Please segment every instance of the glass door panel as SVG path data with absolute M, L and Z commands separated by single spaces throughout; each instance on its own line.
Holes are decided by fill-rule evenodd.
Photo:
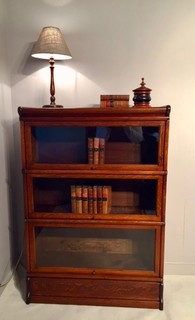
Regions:
M 90 228 L 68 227 L 35 227 L 35 237 L 36 267 L 40 268 L 41 267 L 50 268 L 54 267 L 75 268 L 86 268 L 124 270 L 132 270 L 155 271 L 155 253 L 156 233 L 156 229 L 145 229 L 109 228 Z
M 63 178 L 48 178 L 32 177 L 29 183 L 32 189 L 33 199 L 31 211 L 35 213 L 45 213 L 56 214 L 60 213 L 65 214 L 87 214 L 91 215 L 100 214 L 111 214 L 116 216 L 122 214 L 129 215 L 146 215 L 153 216 L 160 215 L 161 211 L 162 176 L 143 179 L 143 175 L 142 178 L 132 179 L 105 179 Z
M 154 127 L 154 126 L 128 126 L 123 127 L 96 127 L 96 136 L 105 140 L 105 163 L 110 164 L 158 164 L 158 155 L 159 145 L 160 129 L 158 126 Z
M 38 127 L 32 127 L 31 130 L 32 139 L 34 146 L 34 157 L 33 162 L 37 163 L 56 164 L 64 163 L 65 164 L 74 164 L 78 163 L 82 164 L 87 162 L 87 152 L 86 135 L 86 131 L 85 127 L 66 127 L 61 126 L 57 127 L 42 126 Z
M 37 164 L 86 164 L 107 165 L 111 164 L 118 165 L 160 165 L 160 160 L 159 156 L 162 143 L 160 141 L 162 127 L 159 125 L 153 126 L 145 125 L 141 126 L 131 125 L 130 126 L 110 127 L 105 126 L 97 127 L 93 126 L 89 127 L 79 126 L 81 127 L 61 126 L 30 126 L 30 132 L 29 130 L 31 145 L 31 151 L 29 152 L 31 155 L 30 163 Z

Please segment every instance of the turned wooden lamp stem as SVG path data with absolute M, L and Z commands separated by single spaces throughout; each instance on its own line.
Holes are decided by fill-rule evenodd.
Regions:
M 54 75 L 54 66 L 55 60 L 52 58 L 51 57 L 49 61 L 50 65 L 51 76 L 50 83 L 50 105 L 51 107 L 55 107 L 56 106 L 55 101 L 55 90 Z

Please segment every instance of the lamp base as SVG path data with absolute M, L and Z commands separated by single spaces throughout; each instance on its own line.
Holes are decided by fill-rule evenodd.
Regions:
M 63 105 L 50 104 L 48 105 L 43 105 L 42 108 L 64 108 Z

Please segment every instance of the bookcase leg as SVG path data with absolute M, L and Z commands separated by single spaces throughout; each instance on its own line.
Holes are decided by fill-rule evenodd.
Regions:
M 26 304 L 29 304 L 30 302 L 30 277 L 27 277 L 26 282 Z
M 162 310 L 163 310 L 163 306 L 164 308 L 163 303 L 163 292 L 164 288 L 163 281 L 161 281 L 160 288 L 160 295 L 159 299 L 160 297 L 160 302 L 159 309 Z

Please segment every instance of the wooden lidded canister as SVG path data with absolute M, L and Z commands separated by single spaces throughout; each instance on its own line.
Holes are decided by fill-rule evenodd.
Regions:
M 150 100 L 151 102 L 150 92 L 153 91 L 145 86 L 144 78 L 142 78 L 142 80 L 140 84 L 141 86 L 138 88 L 133 90 L 134 94 L 133 101 L 135 106 L 144 106 L 142 107 L 150 106 L 149 102 L 150 104 Z

